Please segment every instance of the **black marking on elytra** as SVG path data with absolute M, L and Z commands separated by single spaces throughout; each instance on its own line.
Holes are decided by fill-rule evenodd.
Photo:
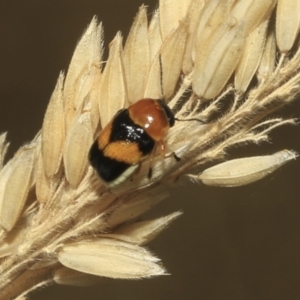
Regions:
M 130 143 L 136 143 L 141 151 L 143 156 L 149 155 L 152 151 L 155 145 L 155 141 L 149 136 L 143 128 L 135 124 L 132 120 L 129 115 L 128 109 L 125 109 L 116 114 L 112 124 L 110 138 L 108 143 L 119 141 L 124 141 Z
M 100 178 L 107 182 L 111 182 L 118 178 L 124 171 L 130 167 L 130 165 L 126 163 L 115 160 L 108 157 L 104 156 L 103 151 L 98 148 L 98 144 L 97 139 L 93 144 L 89 152 L 89 160 L 92 166 L 96 171 Z

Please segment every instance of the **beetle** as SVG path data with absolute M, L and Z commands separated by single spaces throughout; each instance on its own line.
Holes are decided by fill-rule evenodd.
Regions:
M 89 152 L 89 161 L 99 177 L 107 186 L 112 187 L 118 185 L 126 180 L 136 171 L 143 161 L 151 155 L 155 155 L 157 148 L 160 148 L 161 153 L 165 155 L 165 144 L 164 140 L 169 130 L 175 123 L 175 118 L 173 113 L 164 100 L 146 98 L 138 101 L 128 107 L 117 112 L 110 122 L 104 127 L 92 145 Z M 147 177 L 151 178 L 151 166 Z M 179 159 L 174 153 L 174 158 Z

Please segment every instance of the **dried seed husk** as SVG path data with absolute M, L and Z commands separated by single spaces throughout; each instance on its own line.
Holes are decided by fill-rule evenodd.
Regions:
M 265 46 L 259 66 L 257 71 L 257 75 L 259 82 L 262 82 L 268 78 L 272 73 L 274 71 L 276 59 L 276 46 L 275 35 L 274 31 L 270 31 L 267 36 Z
M 169 100 L 174 93 L 174 92 L 181 72 L 185 47 L 187 36 L 187 26 L 183 21 L 178 27 L 166 40 L 162 46 L 161 51 L 162 68 L 161 72 L 162 76 L 163 89 L 164 97 Z
M 86 64 L 90 66 L 93 62 L 94 55 L 94 48 L 90 45 L 96 40 L 97 34 L 102 33 L 97 31 L 97 19 L 94 17 L 77 44 L 71 60 L 66 78 L 65 85 L 65 92 L 71 91 L 75 90 L 73 86 L 75 82 L 80 75 L 81 71 L 85 68 Z M 102 40 L 97 37 L 97 43 Z
M 282 150 L 272 155 L 251 157 L 236 159 L 219 164 L 206 170 L 198 176 L 198 179 L 207 185 L 225 187 L 229 187 L 240 186 L 248 184 L 254 182 L 263 178 L 270 174 L 282 166 L 289 161 L 296 158 L 297 154 L 293 151 L 286 150 Z
M 68 181 L 73 188 L 77 187 L 86 173 L 88 165 L 88 152 L 93 141 L 93 134 L 91 126 L 91 112 L 88 110 L 81 112 L 74 120 L 73 123 L 70 127 L 66 139 L 65 146 L 63 155 L 65 170 L 65 174 Z
M 105 234 L 105 237 L 111 238 L 138 245 L 143 245 L 150 242 L 153 239 L 173 221 L 183 213 L 180 212 L 175 212 L 168 215 L 157 219 L 146 221 L 137 222 L 127 225 L 125 225 L 115 230 L 113 234 Z
M 101 70 L 100 68 L 95 66 L 96 67 L 91 67 L 91 71 L 90 75 L 92 80 L 90 89 L 88 94 L 85 96 L 84 100 L 85 108 L 83 109 L 88 109 L 92 112 L 90 116 L 91 118 L 91 129 L 95 139 L 100 126 L 100 116 L 98 107 L 98 103 L 100 96 Z
M 177 1 L 177 6 L 178 18 L 179 20 L 183 20 L 186 16 L 188 11 L 191 4 L 194 0 L 193 1 L 191 0 L 187 0 L 183 1 Z
M 41 153 L 40 156 L 36 159 L 38 160 L 36 172 L 36 184 L 35 188 L 37 200 L 41 203 L 45 203 L 48 199 L 51 199 L 55 192 L 59 183 L 59 182 L 61 175 L 62 168 L 58 171 L 56 175 L 49 177 L 46 176 L 44 169 L 42 155 Z
M 162 73 L 160 59 L 160 54 L 157 54 L 153 61 L 149 72 L 147 84 L 145 89 L 144 98 L 160 99 L 164 99 L 162 83 Z
M 102 36 L 103 34 L 102 25 L 97 26 L 97 20 L 94 16 L 90 24 L 77 45 L 70 63 L 68 71 L 66 76 L 63 93 L 64 97 L 65 105 L 65 113 L 66 129 L 68 130 L 69 126 L 73 120 L 75 116 L 77 108 L 80 106 L 83 99 L 78 98 L 78 94 L 81 90 L 85 75 L 89 73 L 90 67 L 93 65 L 100 67 L 102 56 L 103 51 L 102 42 Z
M 243 25 L 245 35 L 247 35 L 259 25 L 263 21 L 269 18 L 278 0 L 263 0 L 265 1 L 257 0 L 243 0 L 241 1 L 236 1 L 234 6 L 231 11 L 231 14 L 234 19 L 236 19 L 237 24 L 238 23 Z
M 58 255 L 59 261 L 65 266 L 72 269 L 89 274 L 113 278 L 132 279 L 145 278 L 158 275 L 165 275 L 165 270 L 158 264 L 159 259 L 153 256 L 145 249 L 141 247 L 119 241 L 107 239 L 93 239 L 95 240 L 83 241 L 63 246 Z
M 48 178 L 56 174 L 60 168 L 62 156 L 63 146 L 65 138 L 64 108 L 62 91 L 63 87 L 64 75 L 61 73 L 59 76 L 56 86 L 52 95 L 46 111 L 43 123 L 42 130 L 42 154 L 44 172 Z
M 169 99 L 174 93 L 182 67 L 183 55 L 184 55 L 185 43 L 187 36 L 187 28 L 185 24 L 181 23 L 177 29 L 166 39 L 161 48 L 160 54 L 156 56 L 152 64 L 149 72 L 147 85 L 145 91 L 144 97 L 147 97 L 155 99 L 164 98 Z
M 287 53 L 292 47 L 295 42 L 297 36 L 299 32 L 300 26 L 300 1 L 296 0 L 278 0 L 276 15 L 276 39 L 278 47 L 282 53 Z
M 127 89 L 124 71 L 123 57 L 122 46 L 122 38 L 119 32 L 115 38 L 110 45 L 110 51 L 108 60 L 101 78 L 100 96 L 99 101 L 99 109 L 101 124 L 102 128 L 110 121 L 117 111 L 123 108 L 128 104 L 127 95 Z
M 118 206 L 115 209 L 110 215 L 107 220 L 107 227 L 114 227 L 126 221 L 131 220 L 147 211 L 162 200 L 169 196 L 169 194 L 164 188 L 160 187 L 154 189 L 150 192 L 135 196 L 126 201 L 126 200 Z
M 53 278 L 54 282 L 61 285 L 78 286 L 90 286 L 98 284 L 106 280 L 105 279 L 105 278 L 98 276 L 88 274 L 77 271 L 64 267 L 63 267 L 55 271 Z
M 239 62 L 235 71 L 235 89 L 240 93 L 244 93 L 247 89 L 257 69 L 261 59 L 264 48 L 268 23 L 267 19 L 258 26 L 246 37 L 241 57 Z
M 14 159 L 12 159 L 8 161 L 1 170 L 0 173 L 0 211 L 2 207 L 3 198 L 7 182 L 8 178 L 9 179 L 12 169 L 11 167 L 14 161 Z M 0 212 L 1 214 L 1 210 Z
M 25 295 L 21 295 L 16 298 L 14 299 L 17 300 L 28 300 L 28 299 Z
M 6 137 L 7 133 L 3 133 L 1 134 L 0 135 L 0 171 L 3 167 L 3 162 L 8 148 L 9 144 L 10 143 L 6 142 Z
M 217 29 L 223 32 L 222 36 L 218 40 L 216 45 L 213 37 L 211 44 L 205 45 L 198 50 L 193 73 L 193 91 L 200 97 L 206 99 L 211 99 L 217 96 L 225 85 L 232 74 L 239 60 L 244 40 L 244 31 L 242 26 L 234 26 L 231 24 L 223 24 L 224 27 Z M 219 32 L 215 32 L 215 35 L 219 37 Z
M 33 178 L 35 151 L 35 146 L 29 145 L 19 150 L 13 159 L 10 167 L 11 169 L 8 176 L 3 194 L 3 198 L 1 210 L 1 223 L 2 227 L 8 231 L 12 229 L 18 220 L 26 201 L 28 194 L 33 182 Z
M 191 0 L 180 1 L 164 0 L 160 0 L 159 3 L 160 17 L 161 31 L 163 39 L 164 40 L 167 38 L 169 34 L 177 28 L 179 24 L 179 21 L 183 19 L 185 16 L 187 12 L 188 7 L 190 4 Z
M 191 2 L 188 10 L 187 13 L 185 22 L 187 23 L 188 27 L 188 34 L 186 43 L 182 69 L 185 75 L 191 73 L 193 66 L 195 57 L 196 56 L 192 56 L 192 52 L 195 55 L 194 46 L 196 37 L 195 37 L 197 32 L 196 27 L 198 24 L 201 18 L 201 12 L 204 6 L 204 1 L 202 0 L 196 0 Z M 212 1 L 208 2 L 211 3 Z
M 150 62 L 154 62 L 153 61 L 159 50 L 162 44 L 162 38 L 160 29 L 160 25 L 159 12 L 157 9 L 152 16 L 148 31 L 148 41 L 151 41 L 151 43 L 149 43 L 150 55 L 149 53 Z
M 82 71 L 76 83 L 78 86 L 75 102 L 76 104 L 76 109 L 82 107 L 86 101 L 86 100 L 90 95 L 92 90 L 96 90 L 99 95 L 100 91 L 100 84 L 101 72 L 100 61 L 102 59 L 102 53 L 103 51 L 101 43 L 101 49 L 99 49 L 98 44 L 96 45 L 91 45 L 95 50 L 93 51 L 99 51 L 101 54 L 97 56 L 95 54 L 95 59 L 93 63 L 85 67 Z M 97 29 L 101 32 L 101 39 L 103 34 L 103 32 L 101 23 Z
M 222 26 L 219 26 L 229 21 L 230 17 L 229 13 L 230 5 L 227 1 L 212 0 L 205 3 L 205 4 L 199 14 L 197 20 L 197 27 L 195 31 L 194 43 L 192 51 L 193 59 L 195 59 L 195 55 L 198 50 L 204 42 L 212 44 L 212 36 L 214 39 L 216 43 L 223 34 L 223 31 L 219 30 Z M 236 22 L 234 20 L 229 22 Z M 223 27 L 226 29 L 228 27 Z
M 136 102 L 143 97 L 144 92 L 147 81 L 149 71 L 150 67 L 150 51 L 149 46 L 148 33 L 147 10 L 145 6 L 141 6 L 132 26 L 124 48 L 124 64 L 126 77 L 128 97 L 130 103 Z

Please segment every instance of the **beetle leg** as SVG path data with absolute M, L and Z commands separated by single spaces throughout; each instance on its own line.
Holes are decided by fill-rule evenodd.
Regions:
M 177 156 L 175 152 L 173 152 L 166 154 L 166 145 L 164 141 L 160 141 L 159 144 L 160 142 L 160 151 L 161 155 L 163 158 L 167 158 L 171 156 L 173 156 L 176 161 L 179 162 L 181 160 L 180 157 Z

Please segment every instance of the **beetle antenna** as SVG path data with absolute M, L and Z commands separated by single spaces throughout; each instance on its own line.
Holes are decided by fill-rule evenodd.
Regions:
M 181 119 L 175 118 L 176 121 L 197 121 L 201 123 L 206 123 L 206 122 L 200 119 L 196 118 L 185 119 Z
M 164 96 L 163 85 L 163 71 L 162 56 L 160 52 L 159 57 L 160 73 L 160 81 L 162 97 L 163 98 L 162 100 L 166 101 Z M 200 119 L 195 118 L 185 119 L 184 120 L 182 119 L 175 118 L 176 121 L 197 121 L 201 123 L 205 123 L 206 122 Z
M 160 52 L 159 57 L 160 73 L 160 80 L 161 90 L 162 98 L 165 100 L 163 88 L 163 70 L 162 57 Z

